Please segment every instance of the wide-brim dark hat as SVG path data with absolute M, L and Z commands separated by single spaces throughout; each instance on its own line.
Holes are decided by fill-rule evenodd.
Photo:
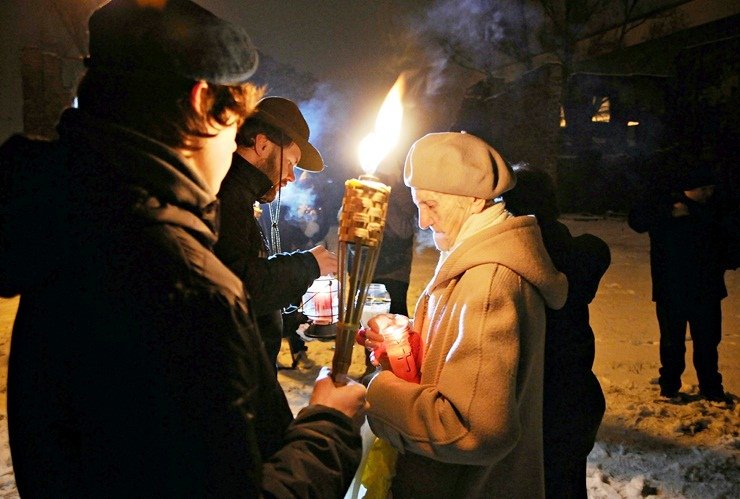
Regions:
M 321 172 L 324 168 L 324 162 L 318 150 L 309 142 L 310 132 L 308 125 L 297 105 L 291 100 L 281 97 L 265 97 L 258 102 L 254 117 L 263 121 L 285 132 L 299 147 L 301 151 L 301 158 L 297 166 L 302 169 L 313 172 Z
M 701 167 L 689 168 L 680 173 L 678 184 L 678 188 L 681 190 L 690 190 L 701 187 L 716 185 L 717 181 L 714 173 L 709 167 L 699 166 Z
M 145 71 L 151 73 L 176 76 L 195 81 L 204 80 L 210 83 L 224 85 L 235 85 L 245 83 L 255 72 L 258 62 L 258 53 L 245 30 L 220 18 L 189 0 L 112 0 L 93 12 L 89 20 L 89 55 L 85 60 L 85 65 L 90 68 L 113 71 Z

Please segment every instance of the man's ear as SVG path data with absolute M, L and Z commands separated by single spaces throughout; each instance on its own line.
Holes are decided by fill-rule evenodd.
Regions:
M 270 143 L 271 143 L 267 136 L 263 133 L 258 133 L 254 139 L 254 149 L 257 154 L 261 157 L 266 155 L 269 151 Z
M 482 212 L 486 205 L 486 200 L 481 198 L 474 198 L 474 199 L 471 205 L 471 213 L 476 214 Z
M 191 89 L 190 96 L 190 103 L 193 108 L 197 113 L 202 114 L 202 105 L 205 100 L 205 92 L 207 92 L 209 87 L 207 81 L 201 80 L 196 82 Z

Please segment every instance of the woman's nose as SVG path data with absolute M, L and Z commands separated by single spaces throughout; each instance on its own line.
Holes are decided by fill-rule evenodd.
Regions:
M 418 223 L 419 227 L 423 230 L 428 228 L 431 224 L 431 220 L 426 211 L 427 210 L 419 209 L 419 218 Z

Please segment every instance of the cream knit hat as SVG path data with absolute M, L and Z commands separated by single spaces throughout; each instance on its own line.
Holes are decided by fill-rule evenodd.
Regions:
M 404 172 L 404 181 L 407 186 L 441 193 L 475 197 L 488 200 L 495 198 L 514 187 L 516 179 L 511 169 L 495 149 L 479 138 L 467 133 L 446 132 L 427 134 L 412 145 L 405 161 Z

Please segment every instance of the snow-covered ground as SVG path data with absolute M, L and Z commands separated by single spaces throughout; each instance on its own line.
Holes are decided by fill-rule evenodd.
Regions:
M 563 219 L 575 235 L 589 231 L 605 240 L 612 250 L 612 265 L 604 277 L 591 308 L 592 325 L 596 336 L 596 359 L 594 369 L 605 392 L 607 408 L 595 448 L 589 457 L 588 476 L 589 498 L 636 498 L 653 496 L 676 498 L 740 498 L 740 403 L 733 408 L 699 399 L 695 373 L 691 364 L 691 340 L 687 341 L 687 370 L 682 391 L 689 394 L 687 402 L 673 403 L 660 399 L 655 381 L 658 367 L 658 329 L 650 294 L 650 282 L 647 235 L 634 234 L 620 217 L 601 218 L 569 215 Z M 723 338 L 720 348 L 720 369 L 724 377 L 725 389 L 737 400 L 740 393 L 740 278 L 736 270 L 725 274 L 730 297 L 723 301 Z M 5 406 L 5 386 L 10 330 L 17 300 L 0 300 L 0 485 L 0 497 L 17 498 L 8 446 Z M 319 366 L 331 364 L 332 343 L 311 342 L 308 355 L 317 365 L 311 368 L 279 371 L 279 379 L 295 412 L 306 404 Z M 436 250 L 426 247 L 415 254 L 409 297 L 410 310 L 436 264 Z M 350 374 L 358 375 L 364 370 L 363 353 L 358 345 Z M 280 359 L 284 365 L 289 364 L 289 349 L 285 344 Z

